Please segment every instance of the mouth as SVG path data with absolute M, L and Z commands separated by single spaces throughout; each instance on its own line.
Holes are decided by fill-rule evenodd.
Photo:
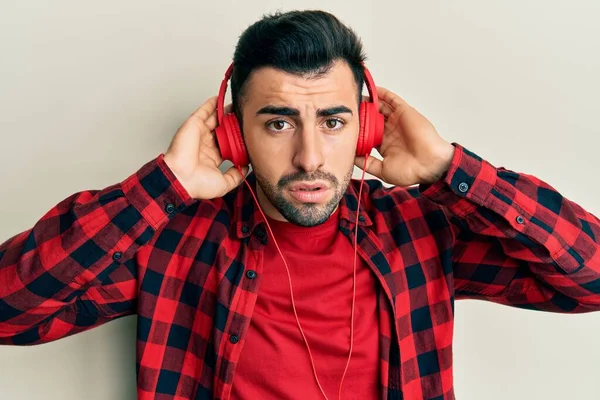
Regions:
M 324 183 L 314 182 L 316 183 L 300 183 L 292 184 L 290 187 L 290 191 L 315 191 L 323 189 L 327 187 Z
M 298 201 L 304 203 L 319 203 L 323 201 L 328 194 L 330 189 L 328 185 L 323 182 L 312 182 L 308 183 L 297 183 L 293 184 L 289 187 L 289 191 L 292 197 Z

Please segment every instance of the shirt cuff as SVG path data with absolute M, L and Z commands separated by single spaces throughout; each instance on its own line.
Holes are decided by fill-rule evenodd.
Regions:
M 437 203 L 445 206 L 457 216 L 463 217 L 474 211 L 477 207 L 485 204 L 496 182 L 497 177 L 496 168 L 482 158 L 456 143 L 451 143 L 456 148 L 448 171 L 435 183 L 428 185 L 419 184 L 419 190 L 422 195 Z
M 150 225 L 155 231 L 161 228 L 176 214 L 190 205 L 195 201 L 177 179 L 164 160 L 164 154 L 160 154 L 122 182 L 121 187 L 125 195 L 130 202 Z

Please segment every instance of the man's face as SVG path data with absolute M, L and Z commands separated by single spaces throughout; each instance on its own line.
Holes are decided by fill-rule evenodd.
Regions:
M 345 62 L 336 62 L 328 73 L 317 78 L 297 76 L 269 67 L 264 67 L 253 72 L 247 84 L 246 99 L 242 104 L 244 136 L 250 158 L 258 183 L 258 195 L 263 208 L 271 217 L 304 226 L 313 226 L 324 222 L 337 207 L 351 179 L 359 127 L 357 87 L 351 70 Z

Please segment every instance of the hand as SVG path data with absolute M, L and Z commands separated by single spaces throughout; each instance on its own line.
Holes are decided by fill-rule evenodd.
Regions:
M 193 199 L 211 199 L 221 197 L 239 185 L 243 180 L 242 174 L 234 167 L 229 168 L 225 173 L 221 172 L 219 167 L 223 161 L 217 145 L 214 130 L 217 125 L 217 115 L 216 110 L 217 98 L 216 96 L 209 99 L 190 116 L 180 127 L 174 137 L 164 157 L 166 163 Z M 249 168 L 245 167 L 242 171 L 243 175 L 247 174 Z
M 382 87 L 377 87 L 380 104 L 379 108 L 385 118 L 385 124 L 383 140 L 381 146 L 377 149 L 383 157 L 383 161 L 370 156 L 367 162 L 366 171 L 388 183 L 398 186 L 409 186 L 417 184 L 430 184 L 440 179 L 450 166 L 454 153 L 454 146 L 440 137 L 431 122 L 397 95 Z M 361 169 L 364 165 L 364 157 L 356 157 L 355 164 Z

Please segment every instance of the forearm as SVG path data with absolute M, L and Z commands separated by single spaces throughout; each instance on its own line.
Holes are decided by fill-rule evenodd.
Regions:
M 548 184 L 532 176 L 494 167 L 477 156 L 458 146 L 449 170 L 439 181 L 430 186 L 423 186 L 423 195 L 441 205 L 462 223 L 456 228 L 457 240 L 455 277 L 461 285 L 489 290 L 485 282 L 477 282 L 476 276 L 485 276 L 484 270 L 502 270 L 507 276 L 502 279 L 509 294 L 521 295 L 533 287 L 534 282 L 526 279 L 534 278 L 580 304 L 600 309 L 600 220 L 577 204 L 565 198 Z M 473 262 L 477 258 L 480 262 L 477 274 L 473 273 Z M 526 275 L 516 267 L 525 265 L 528 270 Z M 547 290 L 542 297 L 552 296 Z M 508 279 L 513 272 L 514 279 Z M 469 267 L 461 268 L 470 263 Z
M 66 310 L 76 311 L 77 300 L 84 298 L 88 305 L 104 302 L 101 296 L 107 296 L 106 302 L 129 299 L 115 299 L 109 290 L 89 290 L 100 284 L 102 273 L 108 268 L 119 268 L 122 264 L 135 257 L 137 250 L 151 239 L 168 221 L 175 214 L 192 201 L 161 160 L 153 160 L 122 182 L 98 191 L 86 191 L 75 194 L 56 205 L 30 229 L 17 235 L 0 245 L 0 343 L 12 343 L 12 338 L 46 323 L 46 330 L 50 319 Z M 118 293 L 130 297 L 135 296 L 135 276 L 128 280 L 124 280 Z M 99 303 L 98 309 L 106 311 L 108 306 Z

